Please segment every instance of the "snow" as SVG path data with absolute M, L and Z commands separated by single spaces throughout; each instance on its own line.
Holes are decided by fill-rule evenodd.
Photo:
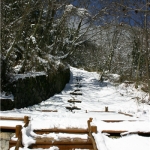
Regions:
M 94 134 L 95 140 L 96 138 L 96 143 L 98 147 L 99 150 L 121 150 L 119 149 L 124 150 L 149 150 L 150 146 L 150 138 L 146 137 L 142 137 L 135 134 L 131 135 L 128 135 L 124 137 L 122 137 L 118 139 L 112 139 L 100 133 L 96 134 L 98 135 Z
M 129 132 L 137 132 L 135 131 L 139 132 L 137 131 L 149 132 L 150 130 L 150 121 L 138 121 L 132 122 L 134 121 L 127 121 L 119 122 L 115 123 L 117 122 L 111 123 L 113 122 L 108 123 L 101 121 L 96 121 L 98 120 L 94 121 L 93 120 L 93 124 L 97 125 L 99 133 L 100 132 L 103 130 L 115 130 L 115 131 L 119 130 L 117 131 L 121 130 L 125 130 Z
M 39 76 L 44 75 L 48 75 L 44 72 L 29 72 L 25 74 L 16 74 L 12 75 L 12 76 L 10 80 L 13 81 L 20 79 L 26 78 Z
M 55 146 L 50 147 L 49 149 L 43 149 L 45 150 L 59 150 L 59 148 Z M 30 150 L 32 149 L 26 148 L 19 148 L 19 150 Z M 14 150 L 14 147 L 13 147 L 9 150 Z M 44 150 L 40 148 L 39 148 L 37 149 L 40 150 Z
M 8 100 L 6 99 L 11 99 L 13 101 L 14 100 L 14 96 L 11 94 L 7 94 L 7 93 L 3 91 L 2 94 L 0 91 L 0 99 L 2 100 L 3 99 Z
M 32 35 L 31 34 L 30 39 L 31 39 L 33 44 L 36 44 L 36 40 L 34 36 Z
M 71 4 L 70 5 L 66 5 L 65 12 L 64 11 L 65 15 L 67 12 L 68 14 L 72 12 L 73 10 L 78 16 L 82 17 L 86 17 L 90 16 L 90 15 L 87 9 L 81 8 L 77 8 Z
M 14 121 L 10 120 L 9 119 L 9 124 L 8 121 L 4 120 L 0 120 L 0 126 L 5 126 L 12 127 L 16 127 L 16 125 L 22 125 L 23 126 L 24 125 L 23 121 L 18 121 L 12 120 Z
M 87 138 L 87 135 L 78 135 L 59 133 L 54 133 L 39 135 L 33 132 L 33 130 L 38 129 L 52 129 L 59 128 L 63 129 L 70 128 L 78 128 L 87 129 L 87 120 L 92 117 L 93 119 L 91 124 L 97 126 L 98 133 L 93 133 L 97 146 L 98 150 L 142 150 L 150 150 L 150 137 L 139 136 L 138 134 L 130 134 L 128 133 L 141 131 L 142 132 L 150 132 L 150 105 L 141 102 L 144 96 L 144 100 L 147 101 L 148 97 L 145 93 L 141 91 L 140 87 L 137 89 L 135 89 L 133 84 L 128 84 L 124 83 L 115 85 L 111 81 L 112 78 L 118 80 L 119 75 L 111 75 L 110 81 L 109 79 L 101 83 L 99 80 L 99 75 L 95 72 L 89 72 L 82 69 L 78 69 L 70 66 L 71 71 L 71 75 L 70 82 L 67 84 L 62 92 L 53 96 L 39 104 L 35 105 L 25 108 L 20 109 L 16 109 L 9 111 L 1 111 L 0 116 L 19 117 L 30 116 L 30 122 L 28 127 L 22 129 L 23 135 L 23 142 L 24 148 L 20 148 L 20 150 L 29 150 L 28 146 L 35 142 L 35 137 L 51 137 L 57 140 L 63 137 L 79 137 L 83 139 Z M 123 130 L 127 133 L 123 133 L 121 137 L 116 139 L 108 137 L 105 133 L 102 133 L 102 130 Z M 73 110 L 72 112 L 66 109 L 66 107 L 70 107 L 75 106 L 82 110 Z M 81 103 L 72 104 L 67 101 L 73 99 L 81 101 Z M 81 90 L 76 92 L 76 93 L 80 92 L 83 95 L 71 95 L 70 93 L 76 90 Z M 121 122 L 104 122 L 104 120 L 125 120 Z M 57 112 L 43 112 L 40 110 L 57 110 Z M 8 125 L 8 122 L 0 120 L 0 124 Z M 16 123 L 12 121 L 10 125 L 15 127 Z M 105 107 L 108 107 L 108 110 L 113 112 L 105 112 Z M 57 147 L 51 147 L 50 150 L 57 150 Z M 120 113 L 119 112 L 130 114 L 128 116 Z M 14 150 L 14 147 L 10 149 Z

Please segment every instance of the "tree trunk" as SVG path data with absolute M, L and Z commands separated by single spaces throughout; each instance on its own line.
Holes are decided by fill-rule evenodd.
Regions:
M 147 21 L 147 16 L 148 4 L 148 0 L 146 0 L 146 5 L 145 20 L 145 43 L 146 41 L 145 46 L 146 46 L 145 49 L 146 47 L 145 60 L 146 64 L 147 78 L 148 86 L 149 100 L 150 102 L 150 77 L 149 62 L 149 56 L 148 58 L 149 54 L 149 49 L 148 36 Z

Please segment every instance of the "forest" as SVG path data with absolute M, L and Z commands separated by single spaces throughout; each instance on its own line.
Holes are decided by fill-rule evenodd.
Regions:
M 50 68 L 55 67 L 56 63 L 61 62 L 79 68 L 83 68 L 89 71 L 97 71 L 100 75 L 100 80 L 102 80 L 104 74 L 108 72 L 113 73 L 118 73 L 121 77 L 121 82 L 127 80 L 135 82 L 135 88 L 140 84 L 145 84 L 143 91 L 150 93 L 150 0 L 105 0 L 107 1 L 101 0 L 6 0 L 1 2 L 1 83 L 3 88 L 8 78 L 13 74 L 24 74 L 28 72 L 38 72 L 42 71 L 47 72 Z

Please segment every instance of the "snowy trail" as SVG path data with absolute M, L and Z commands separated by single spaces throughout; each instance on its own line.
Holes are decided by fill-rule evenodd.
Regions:
M 89 118 L 93 118 L 93 124 L 98 127 L 98 134 L 94 135 L 97 145 L 98 149 L 103 150 L 120 150 L 120 148 L 123 150 L 141 150 L 141 146 L 143 150 L 150 150 L 150 137 L 141 137 L 136 134 L 123 136 L 118 139 L 112 139 L 105 135 L 100 132 L 103 130 L 127 130 L 128 132 L 137 131 L 150 132 L 150 105 L 145 104 L 143 103 L 139 105 L 134 98 L 139 97 L 143 97 L 145 93 L 138 89 L 133 88 L 133 84 L 129 85 L 123 84 L 115 86 L 108 80 L 103 83 L 98 82 L 99 76 L 96 72 L 87 72 L 87 71 L 71 67 L 71 77 L 69 82 L 61 93 L 55 95 L 44 101 L 39 104 L 25 108 L 20 109 L 16 109 L 9 111 L 2 111 L 0 114 L 2 116 L 9 116 L 22 117 L 26 115 L 31 117 L 30 125 L 29 129 L 31 133 L 34 129 L 38 129 L 61 128 L 87 128 L 87 121 Z M 69 102 L 67 101 L 71 99 L 75 99 L 81 101 L 81 103 L 75 103 L 76 108 L 77 107 L 82 110 L 74 110 L 71 112 L 65 108 L 75 106 Z M 126 121 L 115 123 L 107 123 L 101 120 L 124 120 Z M 109 110 L 114 112 L 110 113 L 104 112 L 91 112 L 94 111 L 104 111 L 106 106 L 107 106 Z M 76 90 L 80 93 L 83 95 L 71 95 L 70 93 Z M 134 117 L 132 117 L 117 113 L 120 111 L 126 113 L 130 114 Z M 41 110 L 57 110 L 57 112 L 41 112 Z M 33 135 L 29 135 L 28 134 L 29 138 L 33 138 Z M 136 120 L 135 122 L 131 122 L 128 120 Z M 78 77 L 79 81 L 76 80 Z M 27 143 L 27 145 L 31 142 Z
M 149 106 L 148 106 L 144 104 L 138 105 L 136 101 L 132 98 L 137 97 L 142 93 L 138 92 L 135 88 L 133 91 L 132 87 L 126 88 L 123 84 L 118 87 L 113 86 L 109 81 L 103 82 L 105 83 L 100 83 L 98 80 L 99 76 L 97 73 L 93 72 L 89 72 L 71 67 L 71 78 L 69 84 L 67 84 L 65 88 L 61 93 L 54 95 L 54 96 L 38 105 L 36 105 L 29 107 L 31 110 L 50 109 L 56 109 L 59 111 L 66 111 L 65 107 L 69 105 L 72 105 L 67 102 L 67 101 L 73 97 L 76 99 L 80 100 L 83 102 L 80 104 L 75 104 L 83 110 L 104 110 L 104 107 L 107 106 L 111 109 L 110 110 L 118 111 L 120 110 L 135 113 L 138 111 L 149 111 Z M 72 92 L 77 89 L 79 89 L 82 93 L 82 95 L 75 95 L 77 96 L 70 95 L 70 92 Z M 82 79 L 79 81 L 79 85 L 83 86 L 80 88 L 76 87 L 77 84 L 76 77 L 78 77 Z

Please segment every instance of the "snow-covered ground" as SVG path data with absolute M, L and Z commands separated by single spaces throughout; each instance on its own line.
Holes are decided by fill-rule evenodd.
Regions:
M 82 69 L 70 67 L 71 71 L 71 77 L 69 82 L 61 93 L 55 95 L 47 100 L 40 103 L 40 104 L 20 109 L 16 109 L 9 111 L 1 111 L 0 116 L 21 117 L 26 116 L 30 116 L 31 121 L 28 127 L 23 129 L 23 142 L 25 147 L 21 150 L 29 149 L 27 148 L 30 144 L 35 142 L 34 138 L 38 135 L 32 132 L 35 129 L 62 128 L 87 128 L 87 121 L 89 118 L 93 118 L 92 124 L 97 126 L 98 133 L 93 135 L 95 139 L 97 146 L 99 150 L 150 150 L 150 137 L 144 137 L 137 134 L 129 134 L 127 133 L 139 131 L 144 132 L 150 132 L 150 105 L 141 102 L 147 98 L 146 93 L 142 92 L 140 88 L 136 89 L 135 90 L 134 85 L 125 83 L 121 84 L 115 85 L 108 80 L 102 83 L 98 81 L 100 75 L 95 72 L 88 72 Z M 103 130 L 125 130 L 128 132 L 121 137 L 116 139 L 111 138 L 101 132 Z M 48 137 L 52 137 L 58 139 L 61 137 L 67 137 L 67 134 L 48 134 L 41 136 Z M 115 122 L 107 123 L 102 120 L 126 120 L 122 122 Z M 67 107 L 75 106 L 81 110 L 75 110 L 71 111 L 65 108 Z M 68 100 L 72 100 L 74 99 L 82 102 L 73 104 L 69 103 Z M 57 112 L 43 112 L 40 110 L 57 110 Z M 1 120 L 0 124 L 8 126 L 7 122 Z M 70 92 L 79 93 L 83 95 L 71 95 Z M 115 111 L 113 112 L 99 112 L 104 111 L 107 106 L 109 111 Z M 127 116 L 118 112 L 128 113 L 133 116 Z M 49 149 L 56 149 L 54 146 Z M 119 76 L 115 75 L 114 74 L 114 78 Z M 130 120 L 137 120 L 135 121 L 128 121 Z M 14 122 L 14 126 L 16 125 Z

